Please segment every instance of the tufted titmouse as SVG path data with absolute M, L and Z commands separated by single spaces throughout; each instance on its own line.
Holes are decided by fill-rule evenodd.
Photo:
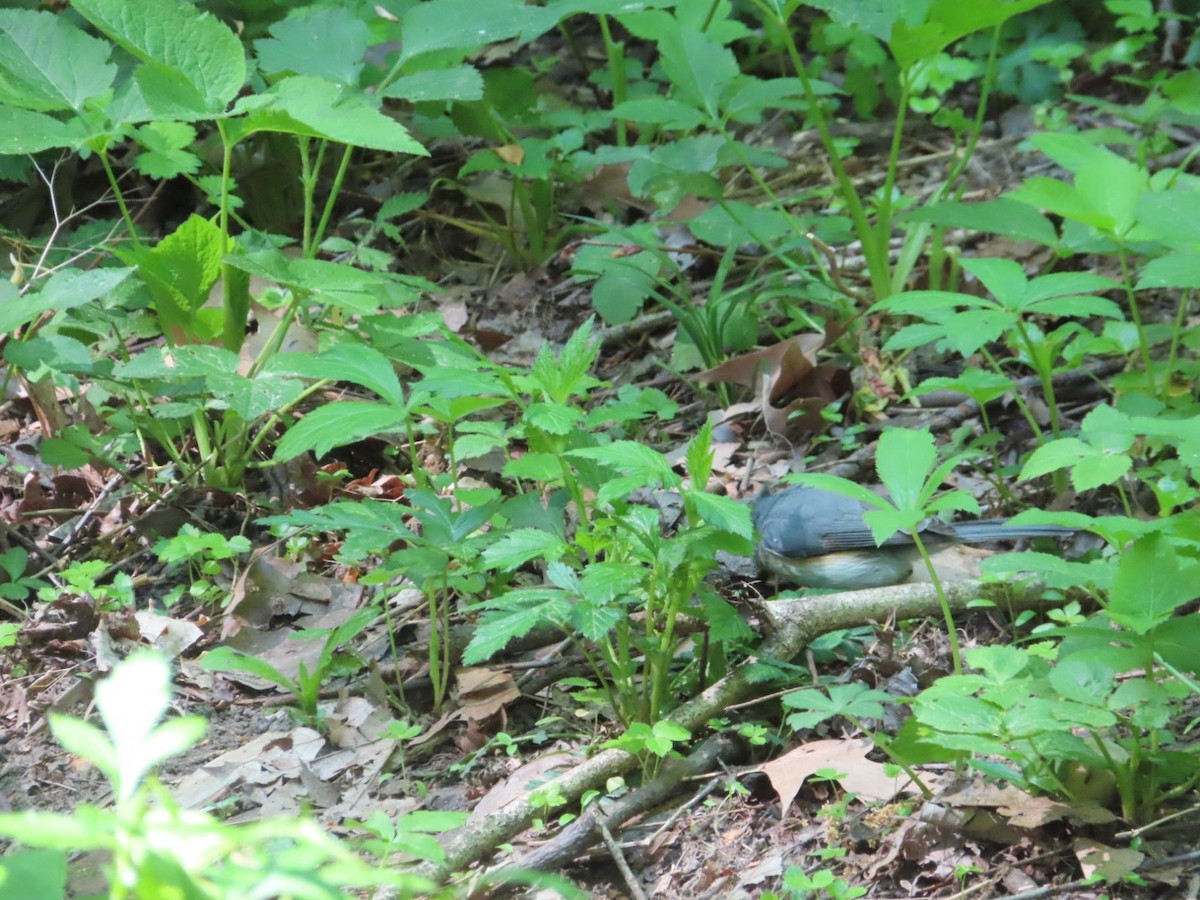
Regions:
M 761 538 L 755 555 L 760 566 L 785 580 L 806 587 L 854 590 L 897 584 L 910 575 L 917 555 L 912 536 L 900 531 L 878 545 L 862 514 L 873 508 L 857 500 L 819 488 L 800 485 L 759 496 L 753 507 L 753 520 Z M 1045 536 L 1069 536 L 1074 530 L 1058 526 L 1010 526 L 1005 519 L 977 520 L 950 524 L 934 518 L 924 521 L 918 530 L 927 548 L 934 549 L 957 543 L 975 543 Z

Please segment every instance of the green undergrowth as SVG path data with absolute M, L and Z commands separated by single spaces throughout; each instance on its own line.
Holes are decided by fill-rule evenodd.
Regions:
M 1032 495 L 1025 522 L 1064 525 L 1093 536 L 1079 559 L 1030 552 L 988 560 L 996 578 L 1036 573 L 1056 611 L 1014 616 L 1008 645 L 959 648 L 959 624 L 943 602 L 955 670 L 907 702 L 911 713 L 898 735 L 876 730 L 887 695 L 822 679 L 784 697 L 786 721 L 728 724 L 776 745 L 833 720 L 873 734 L 880 750 L 910 773 L 933 761 L 1144 823 L 1187 800 L 1200 777 L 1188 713 L 1197 690 L 1198 450 L 1195 291 L 1200 285 L 1200 183 L 1168 126 L 1194 127 L 1200 78 L 1153 62 L 1164 15 L 1145 3 L 1111 0 L 1090 11 L 1045 0 L 689 3 L 486 0 L 323 4 L 76 0 L 66 10 L 0 9 L 0 176 L 47 201 L 38 233 L 8 233 L 13 273 L 0 287 L 5 383 L 24 382 L 43 415 L 39 462 L 62 474 L 87 469 L 119 483 L 115 498 L 150 505 L 205 493 L 248 496 L 256 509 L 237 536 L 191 524 L 153 544 L 154 557 L 183 585 L 167 597 L 218 614 L 230 599 L 218 576 L 268 533 L 298 558 L 319 547 L 368 587 L 369 605 L 322 639 L 320 659 L 293 677 L 226 647 L 207 652 L 204 668 L 259 676 L 292 694 L 296 720 L 324 728 L 321 689 L 362 669 L 353 640 L 391 614 L 384 598 L 400 584 L 419 591 L 429 624 L 429 709 L 395 701 L 405 736 L 455 703 L 455 666 L 482 666 L 537 629 L 562 636 L 582 665 L 561 685 L 567 706 L 653 773 L 696 738 L 662 719 L 755 652 L 758 637 L 714 581 L 719 554 L 751 555 L 756 537 L 746 505 L 714 490 L 716 410 L 759 396 L 716 374 L 696 380 L 693 407 L 598 363 L 605 327 L 662 306 L 678 325 L 668 367 L 681 376 L 735 361 L 765 338 L 819 343 L 822 363 L 857 376 L 853 396 L 814 403 L 849 445 L 889 405 L 949 388 L 977 403 L 981 423 L 936 440 L 925 429 L 883 429 L 876 470 L 891 499 L 823 480 L 880 507 L 869 519 L 880 540 L 935 513 L 980 511 L 976 497 L 943 488 L 959 472 L 977 473 L 1011 511 Z M 437 861 L 441 817 L 361 824 L 365 844 L 338 843 L 304 821 L 234 829 L 203 813 L 176 809 L 149 771 L 198 740 L 202 722 L 162 717 L 168 681 L 162 662 L 140 657 L 100 684 L 103 729 L 57 717 L 54 735 L 113 782 L 113 808 L 0 817 L 0 828 L 34 850 L 0 859 L 0 893 L 44 863 L 33 897 L 61 897 L 66 851 L 107 850 L 111 897 L 336 896 L 382 882 L 412 894 L 426 888 L 381 860 L 398 853 Z M 594 313 L 525 363 L 500 362 L 430 310 L 448 270 L 415 270 L 440 239 L 494 272 L 553 271 L 588 289 Z M 0 553 L 0 608 L 15 621 L 64 590 L 88 594 L 108 612 L 140 605 L 133 579 L 98 557 L 46 568 L 17 544 Z M 400 500 L 342 499 L 284 511 L 255 503 L 270 479 L 307 460 L 336 460 L 370 440 L 403 486 Z M 1041 171 L 981 200 L 972 179 L 999 110 L 1026 103 L 1035 128 L 1014 151 Z M 905 176 L 914 131 L 945 149 L 931 189 L 910 187 Z M 841 880 L 793 871 L 784 883 L 793 896 L 854 894 Z M 764 688 L 793 688 L 810 677 L 785 660 L 762 660 Z M 1063 386 L 1080 373 L 1095 373 L 1100 397 L 1082 408 Z M 867 151 L 844 119 L 874 120 L 885 150 Z M 1121 87 L 1064 103 L 1078 74 Z M 1063 109 L 1091 107 L 1106 125 L 1076 128 Z M 810 133 L 821 156 L 812 169 L 789 142 Z M 188 200 L 164 214 L 142 201 L 161 192 Z M 186 858 L 163 847 L 184 836 L 205 851 Z M 18 647 L 19 627 L 0 623 L 0 647 Z M 120 692 L 149 692 L 135 717 Z M 475 626 L 458 656 L 455 625 Z M 345 476 L 323 472 L 331 496 Z M 879 171 L 857 174 L 868 151 Z

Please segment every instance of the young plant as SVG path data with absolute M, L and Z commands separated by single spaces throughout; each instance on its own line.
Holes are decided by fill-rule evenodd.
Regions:
M 0 814 L 0 832 L 25 848 L 0 858 L 0 880 L 20 885 L 20 896 L 29 900 L 57 900 L 64 895 L 69 854 L 101 850 L 106 856 L 107 896 L 117 900 L 180 896 L 216 900 L 232 896 L 261 897 L 300 893 L 347 900 L 364 889 L 387 886 L 401 897 L 413 897 L 433 886 L 394 867 L 371 866 L 309 819 L 266 820 L 245 826 L 228 825 L 208 813 L 181 809 L 149 773 L 161 763 L 200 742 L 208 723 L 201 717 L 189 716 L 161 721 L 170 709 L 170 667 L 155 653 L 140 652 L 122 663 L 96 685 L 96 704 L 105 728 L 51 713 L 51 730 L 67 750 L 96 766 L 107 778 L 113 790 L 113 806 L 106 808 L 84 805 L 69 813 L 27 811 Z M 418 821 L 410 828 L 402 817 L 395 829 L 405 834 L 395 840 L 396 848 L 417 858 L 442 860 L 441 848 L 421 831 L 443 830 L 453 824 L 443 819 Z
M 343 623 L 332 629 L 311 629 L 293 633 L 291 639 L 325 639 L 317 662 L 311 672 L 304 662 L 300 662 L 296 678 L 289 677 L 267 662 L 228 647 L 219 647 L 205 654 L 201 660 L 201 666 L 208 671 L 245 673 L 278 685 L 292 694 L 296 704 L 295 715 L 299 722 L 319 727 L 322 720 L 319 707 L 321 689 L 330 678 L 358 671 L 364 663 L 356 655 L 339 653 L 344 646 L 378 619 L 378 611 L 368 608 L 359 610 Z
M 863 516 L 879 544 L 899 531 L 909 533 L 934 585 L 942 608 L 955 672 L 961 672 L 962 666 L 956 627 L 950 605 L 926 547 L 920 536 L 920 525 L 931 516 L 952 511 L 979 513 L 978 502 L 966 491 L 956 490 L 934 497 L 946 478 L 963 460 L 962 455 L 937 463 L 937 449 L 932 435 L 926 430 L 917 431 L 886 429 L 880 439 L 876 451 L 876 470 L 881 482 L 888 490 L 890 499 L 882 497 L 864 486 L 840 477 L 815 474 L 795 475 L 789 480 L 833 491 L 855 499 L 874 508 Z
M 162 600 L 167 606 L 180 599 L 185 592 L 202 605 L 219 605 L 222 590 L 210 580 L 221 572 L 222 562 L 249 552 L 251 548 L 249 540 L 240 534 L 229 538 L 214 532 L 202 532 L 193 525 L 185 524 L 174 537 L 162 540 L 153 548 L 160 561 L 170 566 L 186 564 L 188 571 L 188 584 L 177 587 Z
M 672 535 L 663 535 L 659 514 L 651 508 L 629 505 L 629 492 L 661 484 L 670 487 L 681 482 L 660 454 L 630 440 L 567 451 L 565 460 L 581 466 L 578 476 L 596 496 L 584 506 L 588 526 L 581 525 L 572 545 L 553 533 L 526 528 L 507 533 L 484 553 L 484 561 L 507 571 L 537 558 L 546 561 L 547 585 L 513 590 L 480 604 L 486 611 L 463 661 L 480 662 L 539 624 L 558 626 L 574 638 L 590 663 L 618 718 L 624 723 L 660 721 L 679 693 L 703 683 L 720 669 L 722 643 L 747 637 L 749 633 L 731 609 L 704 584 L 704 577 L 714 567 L 717 548 L 749 553 L 752 530 L 748 507 L 704 491 L 711 465 L 711 428 L 707 425 L 688 449 L 687 462 L 690 484 L 680 489 L 687 521 Z M 682 673 L 676 670 L 682 637 L 677 631 L 685 615 L 708 622 L 705 650 Z
M 925 322 L 903 327 L 885 343 L 886 350 L 902 350 L 933 343 L 938 350 L 952 350 L 965 358 L 981 352 L 995 376 L 1006 378 L 1002 365 L 992 354 L 987 345 L 1004 338 L 1009 341 L 1015 357 L 1033 369 L 1041 382 L 1044 396 L 1049 407 L 1051 430 L 1056 438 L 1061 432 L 1061 419 L 1052 379 L 1066 341 L 1082 328 L 1071 322 L 1045 334 L 1033 321 L 1033 316 L 1123 318 L 1120 308 L 1110 300 L 1089 294 L 1117 287 L 1111 280 L 1087 273 L 1056 273 L 1028 280 L 1020 264 L 1010 259 L 962 259 L 962 268 L 979 279 L 995 299 L 960 293 L 936 291 L 913 291 L 894 295 L 872 306 L 874 311 L 916 316 Z M 1042 435 L 1039 423 L 1017 391 L 1016 398 L 1034 434 Z M 980 387 L 990 397 L 994 385 L 986 380 Z

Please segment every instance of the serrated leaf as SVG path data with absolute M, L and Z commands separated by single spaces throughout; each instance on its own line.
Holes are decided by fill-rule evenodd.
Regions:
M 554 435 L 566 435 L 579 428 L 584 418 L 584 413 L 576 407 L 570 407 L 557 404 L 539 403 L 534 403 L 526 410 L 524 418 L 528 423 L 541 430 Z
M 523 636 L 541 624 L 559 622 L 557 616 L 566 613 L 566 602 L 555 598 L 563 598 L 560 591 L 546 591 L 546 601 L 535 606 L 486 616 L 477 626 L 475 633 L 463 654 L 463 664 L 470 665 L 484 662 L 503 649 L 513 640 Z
M 201 163 L 199 158 L 185 149 L 191 146 L 196 138 L 196 130 L 184 122 L 159 121 L 150 123 L 137 130 L 138 143 L 146 149 L 136 157 L 135 167 L 144 174 L 152 178 L 161 179 L 173 178 L 181 174 L 193 174 L 199 171 Z
M 286 72 L 323 78 L 336 84 L 357 85 L 370 39 L 369 25 L 342 7 L 306 7 L 291 10 L 286 18 L 272 25 L 269 30 L 272 37 L 254 41 L 260 68 L 265 74 L 274 75 Z
M 695 504 L 697 512 L 703 522 L 717 528 L 751 540 L 754 533 L 750 507 L 731 498 L 701 491 L 695 491 L 690 494 L 690 501 Z
M 333 447 L 342 446 L 378 434 L 398 430 L 403 424 L 408 414 L 405 408 L 385 404 L 346 401 L 326 404 L 309 413 L 298 423 L 291 427 L 277 445 L 273 459 L 278 462 L 284 462 L 310 450 L 320 459 Z
M 484 551 L 481 558 L 485 565 L 505 571 L 510 571 L 526 563 L 536 559 L 555 560 L 561 558 L 569 548 L 567 544 L 557 535 L 550 532 L 533 529 L 519 529 L 507 533 Z
M 72 3 L 73 9 L 143 62 L 159 66 L 151 79 L 152 83 L 161 74 L 172 73 L 178 77 L 178 83 L 191 86 L 204 103 L 204 111 L 213 114 L 222 113 L 244 84 L 246 76 L 245 56 L 241 43 L 231 30 L 210 14 L 180 0 L 138 0 L 137 4 L 122 0 L 79 0 Z
M 392 362 L 377 350 L 367 345 L 348 340 L 316 355 L 307 353 L 281 353 L 275 357 L 267 371 L 273 374 L 299 376 L 308 378 L 350 382 L 368 388 L 396 408 L 404 407 L 405 398 Z
M 75 27 L 66 16 L 20 9 L 0 9 L 0 80 L 4 85 L 6 103 L 38 111 L 81 110 L 88 99 L 101 95 L 111 87 L 117 68 L 109 62 L 111 46 Z
M 481 73 L 472 66 L 464 64 L 444 69 L 430 69 L 403 76 L 386 86 L 379 94 L 384 97 L 399 99 L 412 103 L 435 101 L 469 101 L 482 100 L 484 93 L 484 83 Z
M 346 89 L 326 80 L 309 76 L 293 76 L 278 82 L 264 94 L 254 98 L 256 106 L 232 134 L 239 139 L 256 131 L 272 131 L 312 136 L 384 151 L 426 156 L 428 152 L 400 123 L 385 115 L 360 92 Z
M 532 10 L 518 0 L 490 0 L 486 3 L 480 3 L 475 0 L 432 0 L 409 8 L 400 24 L 403 59 L 408 60 L 431 51 L 452 49 L 472 50 L 516 36 L 527 26 Z
M 722 97 L 731 84 L 741 77 L 739 66 L 731 50 L 719 44 L 706 34 L 696 30 L 681 28 L 676 32 L 664 36 L 659 42 L 661 65 L 673 84 L 676 96 L 689 101 L 706 112 L 709 118 L 714 121 L 720 118 Z
M 75 149 L 82 145 L 87 136 L 85 127 L 81 120 L 73 118 L 64 122 L 45 114 L 9 106 L 0 106 L 0 155 L 21 155 L 38 153 L 47 149 L 59 147 Z

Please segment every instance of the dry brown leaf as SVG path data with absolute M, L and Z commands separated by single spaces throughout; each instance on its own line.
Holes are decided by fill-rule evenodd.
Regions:
M 850 374 L 843 368 L 817 365 L 817 354 L 839 335 L 830 329 L 824 334 L 813 333 L 796 335 L 770 347 L 743 354 L 694 377 L 700 384 L 726 381 L 754 388 L 766 426 L 773 433 L 784 435 L 818 431 L 825 425 L 819 412 L 851 390 Z M 787 400 L 782 407 L 775 404 Z
M 821 740 L 804 744 L 775 760 L 761 766 L 759 770 L 768 777 L 780 798 L 782 812 L 786 812 L 806 779 L 819 770 L 829 769 L 841 774 L 838 780 L 844 789 L 869 802 L 887 802 L 902 792 L 915 790 L 906 775 L 893 776 L 886 773 L 884 765 L 865 758 L 873 747 L 871 741 Z

